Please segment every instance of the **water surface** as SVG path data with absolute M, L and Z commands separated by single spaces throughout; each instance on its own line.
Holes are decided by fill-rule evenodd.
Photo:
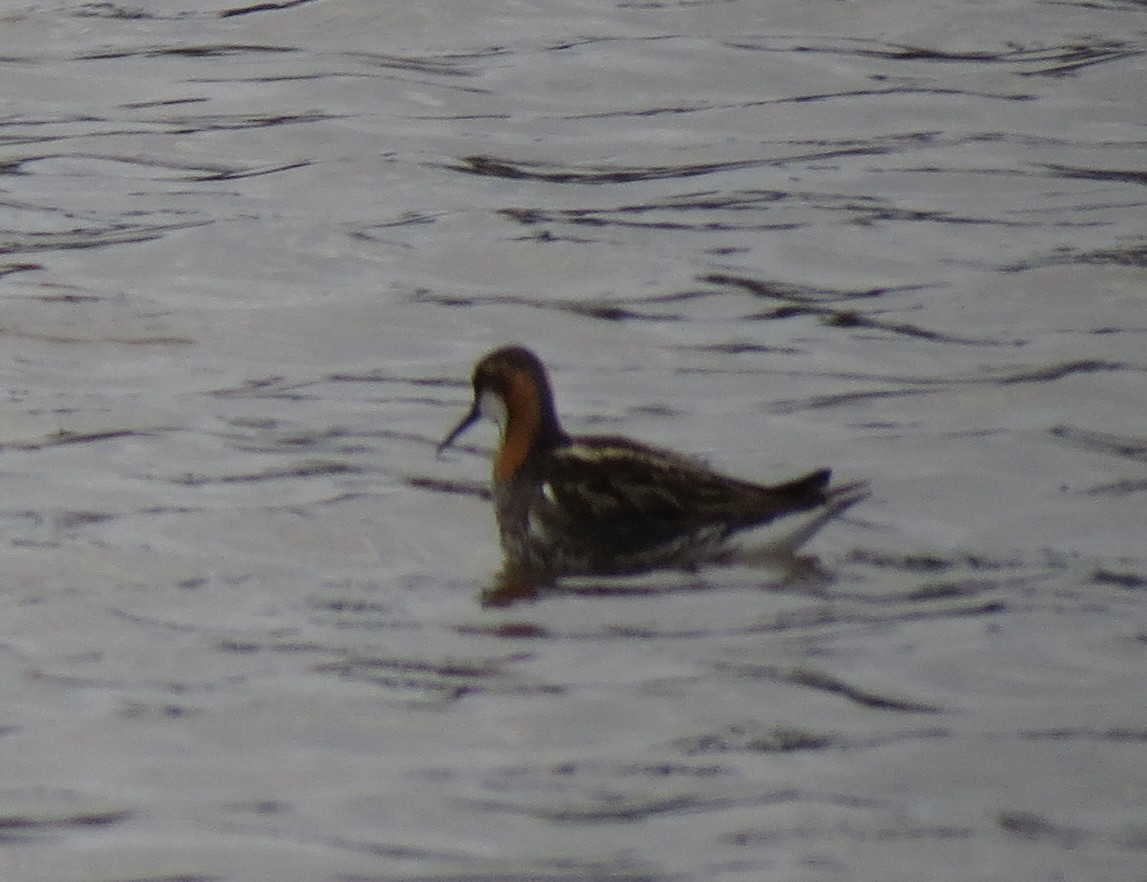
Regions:
M 0 322 L 5 358 L 0 494 L 0 870 L 10 880 L 379 880 L 1142 879 L 1147 839 L 1147 552 L 1147 343 L 1143 69 L 1147 22 L 1142 2 L 879 3 L 631 2 L 161 3 L 23 3 L 0 8 Z M 442 460 L 433 448 L 466 408 L 473 360 L 508 340 L 531 344 L 550 365 L 568 429 L 623 433 L 700 454 L 733 473 L 773 481 L 822 464 L 873 483 L 874 495 L 811 544 L 825 580 L 740 569 L 573 586 L 520 605 L 481 604 L 498 562 L 486 489 L 490 429 Z

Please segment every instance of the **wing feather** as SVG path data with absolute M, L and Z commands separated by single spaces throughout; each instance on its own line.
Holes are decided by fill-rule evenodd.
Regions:
M 539 493 L 533 513 L 555 534 L 580 538 L 583 545 L 605 551 L 650 549 L 680 540 L 681 535 L 700 530 L 719 536 L 753 523 L 761 523 L 780 513 L 809 506 L 778 497 L 770 500 L 768 488 L 716 474 L 699 461 L 672 452 L 617 438 L 588 438 L 554 451 L 541 484 L 549 493 Z

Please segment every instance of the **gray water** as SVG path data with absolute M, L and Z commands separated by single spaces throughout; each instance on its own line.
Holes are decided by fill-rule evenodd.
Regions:
M 0 476 L 0 879 L 63 882 L 254 880 L 1147 880 L 1147 90 L 1147 9 L 1142 2 L 761 2 L 379 2 L 302 0 L 251 5 L 155 0 L 137 5 L 26 2 L 0 5 L 0 328 L 4 351 Z M 532 345 L 550 365 L 567 429 L 619 432 L 705 456 L 723 470 L 770 482 L 825 464 L 842 480 L 869 479 L 875 494 L 809 544 L 811 580 L 745 569 L 565 587 L 525 604 L 482 603 L 499 561 L 487 492 L 489 428 L 442 460 L 433 448 L 468 406 L 468 371 L 482 352 L 511 340 Z

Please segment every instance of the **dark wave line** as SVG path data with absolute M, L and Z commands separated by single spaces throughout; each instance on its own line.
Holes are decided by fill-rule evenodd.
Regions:
M 459 62 L 465 62 L 498 57 L 505 54 L 505 50 L 498 47 L 494 47 L 486 51 L 478 52 L 448 54 L 437 57 L 404 56 L 378 53 L 358 52 L 341 53 L 340 57 L 363 62 L 382 68 L 402 70 L 435 75 L 469 77 L 477 75 L 476 71 L 460 66 Z
M 21 815 L 17 809 L 16 813 L 6 812 L 0 819 L 0 836 L 7 838 L 24 833 L 47 830 L 64 830 L 70 828 L 88 828 L 109 826 L 125 822 L 133 816 L 134 812 L 126 810 L 94 811 L 80 811 L 70 814 L 62 814 L 58 816 L 30 815 Z
M 261 472 L 224 475 L 199 475 L 191 474 L 171 479 L 171 483 L 183 486 L 199 486 L 217 484 L 251 483 L 288 478 L 301 478 L 363 472 L 363 468 L 341 462 L 327 461 L 320 461 L 285 467 L 269 469 Z
M 681 115 L 739 110 L 747 110 L 764 107 L 875 97 L 917 95 L 939 97 L 976 98 L 988 100 L 1019 101 L 1036 100 L 1037 96 L 1027 93 L 1002 94 L 944 87 L 914 86 L 895 86 L 883 88 L 871 88 L 812 93 L 746 101 L 717 103 L 673 104 L 642 108 L 561 115 L 553 118 L 565 120 L 635 119 L 669 115 Z
M 1147 439 L 1082 429 L 1066 425 L 1057 425 L 1048 430 L 1049 434 L 1081 450 L 1112 455 L 1147 463 Z
M 150 226 L 136 226 L 119 224 L 104 228 L 79 228 L 61 233 L 53 232 L 29 232 L 21 234 L 21 238 L 15 241 L 0 242 L 0 254 L 17 254 L 44 251 L 89 249 L 113 245 L 139 243 L 155 240 L 170 232 L 204 226 L 214 222 L 209 220 Z
M 1087 250 L 1062 247 L 1047 255 L 1000 266 L 998 270 L 1004 273 L 1018 273 L 1052 266 L 1073 265 L 1108 265 L 1147 268 L 1147 242 L 1138 242 L 1122 246 L 1107 247 Z M 1130 329 L 1123 327 L 1114 330 L 1122 332 Z
M 444 163 L 441 167 L 472 175 L 519 180 L 530 180 L 550 183 L 609 184 L 688 178 L 722 172 L 816 161 L 845 156 L 878 155 L 890 152 L 891 147 L 874 144 L 863 144 L 781 157 L 676 166 L 630 167 L 611 168 L 600 166 L 591 166 L 583 169 L 561 168 L 538 162 L 514 162 L 487 156 L 474 155 L 463 157 L 453 163 Z
M 828 327 L 861 328 L 890 332 L 897 335 L 936 342 L 975 346 L 1012 347 L 1023 345 L 1022 340 L 997 340 L 957 336 L 904 322 L 891 322 L 874 318 L 854 309 L 840 309 L 809 302 L 810 298 L 803 292 L 814 290 L 778 283 L 722 273 L 711 273 L 698 278 L 703 282 L 740 288 L 753 294 L 782 301 L 782 305 L 774 309 L 747 317 L 753 320 L 777 320 L 806 315 L 818 316 Z M 874 288 L 848 295 L 852 297 L 873 297 L 898 289 Z
M 63 430 L 58 431 L 44 440 L 32 442 L 13 442 L 1 445 L 0 448 L 14 449 L 31 451 L 42 450 L 54 447 L 79 444 L 99 442 L 131 437 L 153 437 L 160 432 L 170 430 L 166 428 L 158 429 L 132 429 L 110 430 L 94 432 L 78 432 Z
M 419 291 L 411 298 L 414 302 L 433 303 L 444 306 L 469 308 L 474 306 L 517 305 L 569 313 L 583 317 L 614 321 L 642 321 L 659 322 L 678 321 L 682 319 L 682 315 L 641 312 L 616 301 L 541 301 L 524 297 L 508 295 L 470 296 L 435 294 L 425 291 Z
M 788 669 L 767 665 L 737 664 L 720 664 L 718 668 L 737 674 L 770 679 L 799 686 L 808 687 L 842 697 L 858 705 L 878 710 L 918 713 L 938 713 L 942 711 L 940 707 L 909 699 L 903 699 L 882 695 L 847 682 L 825 672 L 805 667 L 797 667 Z
M 1046 163 L 1041 166 L 1059 177 L 1147 185 L 1147 171 L 1137 170 L 1088 168 Z
M 212 58 L 248 54 L 289 54 L 299 52 L 298 47 L 260 44 L 227 44 L 183 45 L 182 44 L 135 49 L 108 49 L 77 55 L 76 60 L 110 60 L 141 57 L 145 58 L 168 57 L 195 58 Z
M 771 44 L 764 41 L 724 41 L 723 45 L 739 50 L 779 52 L 799 52 L 879 59 L 901 62 L 926 62 L 944 64 L 995 64 L 1030 66 L 1041 66 L 1034 70 L 1017 71 L 1020 76 L 1062 75 L 1089 66 L 1136 57 L 1143 54 L 1144 50 L 1128 42 L 1109 40 L 1093 44 L 1071 43 L 1053 46 L 1018 47 L 1000 51 L 987 50 L 971 51 L 947 51 L 935 48 L 874 41 L 856 37 L 842 45 L 815 45 L 776 41 Z
M 1144 370 L 1125 363 L 1096 360 L 1081 360 L 1067 363 L 1001 375 L 950 379 L 927 378 L 911 381 L 912 385 L 889 389 L 863 390 L 816 396 L 806 399 L 791 399 L 774 402 L 770 407 L 771 412 L 789 413 L 804 409 L 830 407 L 870 400 L 932 394 L 963 388 L 990 385 L 1006 385 L 1053 382 L 1075 374 L 1110 372 L 1122 370 Z
M 278 0 L 278 2 L 262 2 L 240 7 L 235 7 L 218 11 L 216 15 L 221 18 L 226 18 L 266 12 L 281 11 L 314 2 L 319 0 Z

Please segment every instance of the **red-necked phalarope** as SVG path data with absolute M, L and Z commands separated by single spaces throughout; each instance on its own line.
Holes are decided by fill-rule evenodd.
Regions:
M 818 515 L 789 542 L 793 549 L 828 521 L 868 494 L 864 481 L 828 490 L 831 471 L 825 468 L 772 487 L 718 474 L 699 461 L 674 452 L 616 436 L 571 437 L 560 426 L 547 373 L 539 358 L 527 348 L 512 346 L 495 350 L 478 361 L 472 377 L 474 400 L 470 411 L 439 445 L 440 454 L 483 415 L 499 426 L 501 439 L 493 461 L 493 491 L 498 527 L 508 569 L 546 580 L 563 576 L 632 574 L 657 569 L 694 569 L 704 563 L 731 563 L 739 560 L 736 535 L 792 513 L 819 510 Z

